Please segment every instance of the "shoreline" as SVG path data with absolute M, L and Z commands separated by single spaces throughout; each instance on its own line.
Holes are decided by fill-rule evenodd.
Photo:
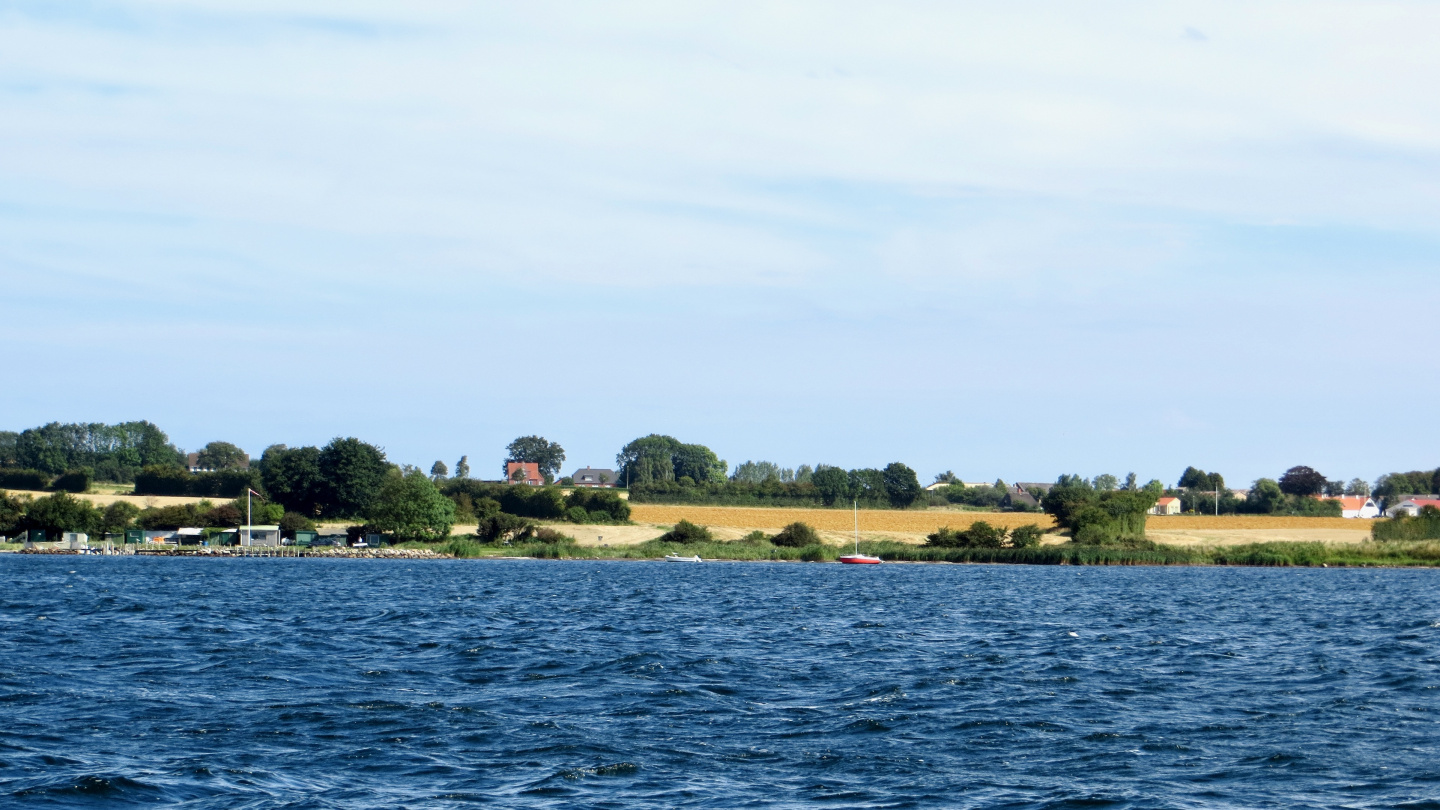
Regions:
M 208 549 L 191 551 L 163 550 L 108 554 L 65 549 L 33 549 L 0 552 L 4 555 L 125 558 L 210 559 L 219 560 L 250 559 L 295 560 L 301 559 L 431 561 L 475 561 L 615 562 L 628 563 L 666 562 L 663 557 L 490 555 L 467 557 L 437 552 L 429 549 L 384 548 L 380 549 L 358 549 L 270 553 L 257 549 L 234 553 L 226 549 Z M 1353 561 L 1338 560 L 1317 563 L 1301 562 L 1218 562 L 1211 560 L 1159 561 L 1120 554 L 1114 559 L 1087 561 L 1068 556 L 1053 561 L 955 560 L 883 560 L 886 565 L 1057 566 L 1082 567 L 1247 568 L 1401 569 L 1406 570 L 1440 569 L 1440 560 L 1421 560 L 1388 563 L 1377 560 Z M 770 559 L 714 557 L 702 559 L 701 563 L 728 563 L 843 564 L 834 560 Z

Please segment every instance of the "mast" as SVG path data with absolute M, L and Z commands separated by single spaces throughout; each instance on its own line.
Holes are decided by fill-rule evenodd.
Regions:
M 855 543 L 856 554 L 859 555 L 858 544 L 859 540 L 858 527 L 858 497 L 852 501 L 854 508 Z

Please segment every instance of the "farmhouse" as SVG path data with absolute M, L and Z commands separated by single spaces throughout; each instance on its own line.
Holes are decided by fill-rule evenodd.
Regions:
M 1386 509 L 1385 516 L 1394 517 L 1402 513 L 1412 516 L 1417 516 L 1422 508 L 1429 506 L 1440 509 L 1440 498 L 1434 497 L 1415 497 L 1408 498 Z
M 611 469 L 585 467 L 578 470 L 573 474 L 572 479 L 575 486 L 580 487 L 613 487 L 617 485 L 618 475 Z
M 1177 515 L 1181 513 L 1181 503 L 1179 498 L 1171 496 L 1166 496 L 1158 499 L 1155 505 L 1148 510 L 1149 514 L 1158 515 Z
M 1346 496 L 1332 499 L 1341 502 L 1342 518 L 1374 518 L 1380 516 L 1380 509 L 1373 499 L 1361 496 Z
M 537 462 L 526 462 L 508 461 L 506 465 L 506 482 L 512 484 L 523 484 L 533 486 L 539 486 L 545 483 Z
M 1038 508 L 1039 503 L 1035 496 L 1026 491 L 1018 484 L 1008 489 L 1002 503 L 1006 508 L 1027 510 Z

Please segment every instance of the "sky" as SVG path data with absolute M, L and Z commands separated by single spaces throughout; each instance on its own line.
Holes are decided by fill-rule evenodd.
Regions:
M 424 466 L 468 455 L 475 475 L 498 474 L 510 439 L 536 433 L 563 444 L 569 467 L 610 466 L 623 443 L 654 431 L 710 446 L 733 467 L 746 460 L 866 467 L 904 461 L 926 481 L 949 469 L 966 481 L 1128 473 L 1174 483 L 1187 465 L 1220 471 L 1235 485 L 1306 463 L 1336 480 L 1440 465 L 1433 406 L 1440 394 L 1440 94 L 1440 5 L 1428 2 L 706 2 L 519 3 L 328 0 L 0 0 L 0 299 L 6 351 L 0 430 L 51 422 L 153 420 L 186 450 L 224 439 L 258 455 L 268 444 L 309 445 L 352 434 L 383 447 L 393 461 Z

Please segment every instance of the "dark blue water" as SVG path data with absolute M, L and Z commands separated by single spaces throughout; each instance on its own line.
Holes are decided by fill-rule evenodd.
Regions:
M 1440 571 L 1399 571 L 756 564 L 497 561 L 152 560 L 4 555 L 0 574 L 0 806 L 105 807 L 157 804 L 200 808 L 591 807 L 1377 807 L 1440 808 Z

